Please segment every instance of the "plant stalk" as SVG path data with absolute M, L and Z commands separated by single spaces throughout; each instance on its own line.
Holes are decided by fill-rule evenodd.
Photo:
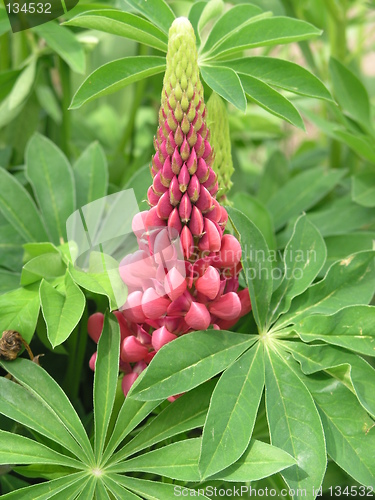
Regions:
M 71 117 L 70 113 L 68 109 L 71 101 L 71 80 L 70 69 L 66 62 L 59 57 L 59 69 L 61 85 L 62 95 L 61 99 L 62 115 L 61 138 L 61 148 L 69 159 L 69 146 L 71 134 Z

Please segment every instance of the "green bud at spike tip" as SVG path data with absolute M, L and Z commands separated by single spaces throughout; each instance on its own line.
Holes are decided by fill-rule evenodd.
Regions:
M 229 125 L 227 111 L 225 104 L 218 94 L 213 92 L 207 103 L 208 120 L 207 120 L 211 135 L 210 141 L 215 153 L 215 159 L 213 165 L 213 169 L 217 175 L 219 187 L 219 191 L 217 195 L 221 203 L 225 201 L 226 195 L 232 186 L 231 177 L 234 171 L 231 150 L 231 146 Z

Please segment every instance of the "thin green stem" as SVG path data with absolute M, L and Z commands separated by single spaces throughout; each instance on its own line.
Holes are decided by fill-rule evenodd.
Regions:
M 59 70 L 62 92 L 61 104 L 62 110 L 61 144 L 61 148 L 69 159 L 69 146 L 71 134 L 71 117 L 70 113 L 68 109 L 71 101 L 71 80 L 70 69 L 66 62 L 59 57 Z
M 86 306 L 79 325 L 74 330 L 68 340 L 69 360 L 64 382 L 64 385 L 71 399 L 75 399 L 78 397 L 80 382 L 87 342 L 87 337 L 88 337 L 86 329 L 88 314 Z
M 347 22 L 346 17 L 347 8 L 346 4 L 346 0 L 342 0 L 338 3 L 334 0 L 326 0 L 327 9 L 330 15 L 329 18 L 329 28 L 331 55 L 342 62 L 346 59 L 347 53 L 346 26 Z M 342 159 L 342 146 L 340 142 L 336 140 L 331 140 L 330 149 L 330 164 L 331 168 L 340 168 Z

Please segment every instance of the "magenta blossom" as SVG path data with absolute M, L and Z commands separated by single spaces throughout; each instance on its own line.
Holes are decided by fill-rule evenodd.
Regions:
M 186 18 L 175 19 L 170 29 L 166 68 L 159 117 L 159 122 L 151 171 L 153 181 L 148 191 L 149 210 L 137 214 L 133 220 L 132 229 L 137 238 L 139 250 L 127 256 L 120 262 L 120 275 L 128 287 L 128 300 L 116 313 L 121 329 L 120 369 L 125 372 L 122 385 L 125 396 L 141 372 L 159 349 L 179 336 L 197 330 L 205 330 L 212 326 L 216 329 L 228 329 L 251 309 L 248 289 L 239 291 L 238 274 L 241 268 L 241 246 L 233 235 L 224 233 L 228 217 L 226 210 L 216 199 L 219 188 L 216 175 L 212 167 L 215 155 L 209 143 L 210 133 L 206 125 L 207 113 L 203 98 L 203 88 L 199 78 L 194 30 Z M 89 318 L 88 332 L 96 343 L 103 327 L 103 315 L 97 313 Z M 90 363 L 92 369 L 95 360 Z

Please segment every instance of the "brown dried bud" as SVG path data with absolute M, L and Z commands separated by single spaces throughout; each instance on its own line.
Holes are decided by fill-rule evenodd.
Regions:
M 23 340 L 21 335 L 17 331 L 11 330 L 4 331 L 0 340 L 0 359 L 11 361 L 16 359 L 23 346 Z

